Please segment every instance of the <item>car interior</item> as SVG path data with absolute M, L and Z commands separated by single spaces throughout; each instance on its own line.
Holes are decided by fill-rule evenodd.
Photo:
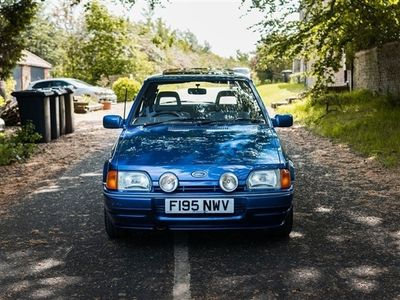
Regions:
M 157 88 L 149 91 L 143 100 L 141 106 L 133 124 L 139 124 L 172 120 L 186 119 L 218 121 L 241 119 L 259 118 L 261 122 L 263 119 L 261 111 L 252 95 L 249 95 L 239 89 L 235 88 L 227 89 L 227 87 L 222 87 L 200 88 L 197 83 L 195 88 L 191 87 L 182 89 L 168 90 L 160 90 Z

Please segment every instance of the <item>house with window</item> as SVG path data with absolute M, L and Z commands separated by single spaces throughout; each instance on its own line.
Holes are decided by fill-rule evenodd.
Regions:
M 312 60 L 298 59 L 293 60 L 292 70 L 293 74 L 304 74 L 299 76 L 308 88 L 312 88 L 315 83 L 315 78 L 308 75 L 311 70 L 313 62 Z M 352 71 L 346 67 L 346 58 L 344 54 L 340 69 L 333 74 L 333 82 L 328 86 L 333 87 L 346 87 L 352 88 Z M 303 75 L 306 74 L 306 76 Z
M 16 82 L 15 91 L 26 89 L 31 81 L 50 78 L 50 72 L 52 65 L 48 62 L 36 55 L 26 50 L 22 50 L 22 57 L 13 71 L 13 77 Z
M 313 60 L 311 59 L 298 58 L 293 60 L 292 69 L 292 74 L 299 74 L 298 77 L 300 81 L 300 77 L 304 83 L 308 88 L 312 88 L 315 83 L 315 78 L 309 75 L 313 65 Z M 333 74 L 332 82 L 328 87 L 339 88 L 352 88 L 352 70 L 347 67 L 347 63 L 345 54 L 343 54 L 340 68 Z M 301 10 L 299 14 L 299 20 L 303 22 L 306 18 L 304 10 Z M 327 0 L 323 0 L 325 4 L 329 3 Z

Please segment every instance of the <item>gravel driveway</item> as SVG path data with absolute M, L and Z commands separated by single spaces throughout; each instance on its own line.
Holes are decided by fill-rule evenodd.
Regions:
M 30 193 L 18 201 L 14 200 L 0 220 L 0 299 L 189 299 L 280 299 L 285 298 L 308 299 L 342 299 L 346 298 L 400 299 L 400 184 L 396 172 L 380 168 L 375 161 L 359 157 L 342 145 L 334 145 L 328 140 L 316 137 L 301 127 L 279 130 L 288 152 L 295 162 L 298 172 L 295 205 L 294 231 L 288 239 L 281 240 L 258 233 L 183 233 L 175 234 L 164 232 L 128 236 L 125 240 L 115 242 L 108 240 L 103 230 L 101 183 L 102 164 L 117 133 L 111 131 L 94 145 L 95 151 L 39 187 L 33 187 Z

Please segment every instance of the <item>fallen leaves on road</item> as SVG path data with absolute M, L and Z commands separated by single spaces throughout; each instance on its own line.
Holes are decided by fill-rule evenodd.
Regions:
M 112 111 L 100 111 L 82 115 L 75 115 L 76 120 L 75 125 L 76 131 L 71 134 L 63 136 L 58 139 L 46 144 L 39 144 L 37 153 L 25 162 L 19 163 L 15 163 L 9 166 L 0 166 L 1 181 L 0 190 L 0 216 L 4 216 L 10 206 L 37 189 L 47 187 L 50 181 L 58 176 L 73 165 L 86 158 L 92 153 L 96 151 L 100 151 L 105 148 L 111 148 L 111 144 L 104 141 L 109 141 L 113 142 L 117 135 L 118 131 L 114 130 L 107 130 L 102 127 L 102 117 L 106 114 L 120 114 L 123 110 L 123 105 L 115 105 Z

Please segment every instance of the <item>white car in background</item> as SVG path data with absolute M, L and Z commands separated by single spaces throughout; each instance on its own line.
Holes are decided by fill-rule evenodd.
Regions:
M 236 67 L 232 69 L 234 73 L 241 75 L 243 75 L 250 79 L 251 79 L 251 72 L 249 68 L 245 67 Z
M 28 89 L 46 89 L 57 88 L 70 87 L 74 92 L 74 98 L 79 101 L 79 99 L 88 96 L 94 100 L 99 102 L 104 101 L 110 101 L 116 104 L 117 100 L 117 97 L 114 92 L 110 89 L 91 85 L 83 81 L 77 79 L 69 78 L 50 78 L 48 79 L 34 81 L 29 84 Z

